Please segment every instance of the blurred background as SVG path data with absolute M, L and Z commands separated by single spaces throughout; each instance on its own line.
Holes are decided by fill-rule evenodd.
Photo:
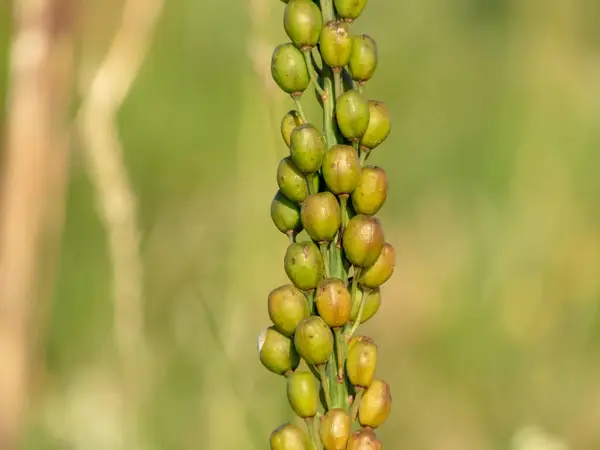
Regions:
M 378 376 L 390 383 L 394 401 L 391 417 L 378 433 L 386 448 L 424 450 L 600 450 L 600 87 L 600 3 L 590 0 L 427 0 L 370 3 L 354 29 L 371 35 L 379 44 L 380 65 L 365 91 L 369 98 L 387 102 L 392 115 L 392 134 L 373 154 L 370 161 L 385 168 L 390 177 L 390 193 L 380 215 L 387 238 L 397 250 L 396 273 L 384 286 L 381 310 L 362 330 L 379 344 Z M 73 140 L 63 237 L 50 311 L 45 317 L 42 349 L 33 370 L 21 448 L 28 450 L 199 449 L 266 449 L 271 430 L 294 417 L 285 397 L 285 380 L 264 370 L 256 352 L 256 337 L 269 323 L 265 301 L 270 290 L 287 282 L 282 263 L 288 240 L 274 228 L 269 215 L 277 162 L 288 153 L 279 133 L 280 118 L 294 105 L 271 81 L 269 63 L 273 46 L 287 40 L 282 25 L 283 3 L 275 0 L 169 0 L 160 12 L 146 57 L 116 118 L 126 172 L 138 205 L 146 357 L 132 365 L 135 386 L 140 387 L 135 414 L 141 431 L 132 445 L 123 400 L 113 295 L 114 269 L 106 227 L 98 214 L 96 188 L 80 140 Z M 87 84 L 108 50 L 122 17 L 123 0 L 80 2 L 74 91 Z M 11 29 L 11 5 L 0 1 L 0 102 L 7 104 Z M 304 96 L 309 118 L 321 120 L 313 94 Z

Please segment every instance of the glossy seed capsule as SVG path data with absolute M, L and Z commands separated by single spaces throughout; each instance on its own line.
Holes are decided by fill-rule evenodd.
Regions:
M 278 191 L 271 203 L 270 208 L 271 217 L 278 230 L 285 234 L 296 234 L 302 231 L 302 223 L 300 217 L 300 208 L 298 204 L 290 200 L 279 191 Z
M 372 215 L 376 214 L 381 208 L 387 199 L 388 189 L 388 180 L 386 172 L 383 168 L 375 166 L 367 166 L 362 169 L 356 189 L 351 193 L 351 200 L 354 211 L 359 214 Z
M 320 427 L 320 435 L 321 441 L 325 450 L 345 450 L 351 431 L 351 423 L 350 418 L 347 412 L 340 408 L 335 408 L 330 410 L 323 416 Z
M 287 249 L 284 259 L 284 268 L 286 273 L 292 282 L 298 289 L 305 290 L 309 290 L 316 289 L 323 277 L 324 273 L 324 262 L 319 248 L 312 242 L 299 242 L 290 244 Z
M 322 168 L 323 177 L 327 185 L 331 192 L 337 195 L 342 194 L 350 194 L 355 190 L 360 178 L 361 168 L 361 164 L 356 151 L 353 147 L 346 145 L 334 145 L 327 152 L 323 161 Z
M 302 429 L 295 425 L 290 423 L 287 423 L 280 426 L 273 431 L 270 436 L 270 446 L 271 450 L 308 450 L 312 448 L 309 444 L 309 440 L 307 435 Z
M 343 247 L 347 258 L 350 263 L 359 267 L 367 267 L 375 263 L 381 252 L 384 242 L 384 235 L 379 220 L 373 217 L 364 215 L 355 215 L 348 223 L 343 235 Z
M 348 351 L 346 363 L 346 368 L 349 380 L 355 386 L 367 388 L 372 384 L 377 366 L 377 346 L 371 338 L 365 336 L 361 336 L 348 347 Z
M 319 242 L 327 242 L 333 240 L 341 224 L 341 211 L 339 203 L 332 193 L 328 191 L 316 194 L 309 195 L 304 202 L 301 209 L 301 221 L 306 231 L 313 240 Z
M 314 125 L 308 123 L 299 126 L 292 131 L 291 138 L 290 152 L 292 160 L 297 168 L 305 174 L 317 172 L 320 168 L 327 149 L 326 141 L 323 135 Z
M 381 441 L 378 440 L 376 434 L 372 429 L 368 428 L 363 428 L 351 434 L 348 443 L 347 450 L 382 450 L 382 446 Z
M 361 324 L 366 322 L 376 314 L 381 304 L 381 294 L 379 288 L 374 289 L 364 290 L 358 285 L 355 296 L 353 300 L 353 304 L 351 312 L 350 321 L 357 321 L 360 305 L 360 301 L 363 295 L 365 295 L 365 302 L 361 319 Z
M 319 391 L 313 375 L 307 371 L 297 371 L 287 377 L 287 387 L 286 391 L 289 403 L 296 414 L 302 418 L 309 418 L 315 416 L 318 408 L 319 400 Z
M 290 146 L 291 134 L 294 129 L 298 126 L 304 123 L 299 113 L 295 110 L 292 110 L 285 114 L 281 122 L 281 134 L 284 141 L 289 148 Z
M 343 21 L 330 21 L 325 24 L 321 33 L 319 46 L 322 58 L 325 63 L 334 70 L 338 70 L 347 65 L 350 59 L 352 48 L 352 41 L 349 24 Z
M 377 260 L 372 266 L 367 267 L 362 270 L 358 282 L 363 286 L 370 288 L 377 288 L 386 282 L 393 274 L 395 266 L 395 251 L 392 245 L 388 243 L 384 243 L 382 250 Z
M 353 37 L 352 51 L 348 67 L 353 80 L 363 83 L 371 79 L 377 67 L 378 61 L 378 56 L 377 45 L 374 39 L 368 35 L 365 34 Z
M 388 384 L 381 380 L 375 379 L 365 391 L 360 402 L 358 416 L 360 424 L 365 427 L 376 428 L 382 425 L 387 419 L 391 411 L 392 398 Z
M 336 109 L 336 118 L 339 129 L 344 137 L 352 141 L 356 141 L 360 139 L 368 128 L 369 120 L 369 104 L 357 90 L 351 90 L 343 93 L 337 100 Z
M 281 160 L 277 168 L 277 182 L 280 192 L 289 199 L 297 203 L 301 203 L 305 200 L 309 193 L 308 185 L 307 183 L 305 174 L 300 171 L 293 162 L 289 155 Z
M 304 294 L 292 284 L 287 284 L 272 290 L 268 296 L 268 313 L 271 320 L 279 332 L 287 336 L 292 336 L 299 322 L 305 318 L 310 316 L 310 312 L 307 300 Z
M 359 17 L 365 8 L 368 0 L 334 0 L 335 7 L 338 14 L 341 17 L 348 20 L 354 20 Z
M 294 335 L 294 345 L 299 355 L 305 360 L 307 364 L 316 365 L 321 365 L 327 362 L 333 350 L 333 335 L 331 330 L 323 320 L 317 316 L 312 316 L 300 322 Z
M 290 0 L 285 8 L 284 17 L 284 28 L 286 33 L 292 42 L 299 48 L 310 48 L 318 43 L 323 23 L 320 8 L 311 0 Z
M 300 359 L 291 339 L 277 331 L 274 327 L 269 327 L 262 332 L 258 338 L 257 344 L 260 360 L 265 367 L 270 371 L 277 374 L 282 375 L 295 370 L 299 366 Z
M 351 295 L 345 285 L 341 280 L 334 278 L 330 278 L 323 281 L 319 286 L 315 295 L 315 304 L 320 317 L 325 321 L 329 327 L 340 327 L 346 324 L 349 319 L 352 306 L 352 300 Z
M 367 128 L 360 140 L 361 149 L 366 150 L 371 150 L 378 146 L 388 137 L 391 131 L 391 121 L 387 105 L 383 102 L 372 100 L 368 102 L 369 112 L 369 120 Z
M 300 96 L 305 91 L 309 84 L 310 79 L 304 57 L 301 51 L 291 43 L 286 43 L 276 47 L 272 56 L 271 63 L 271 73 L 274 80 L 283 91 L 294 96 Z

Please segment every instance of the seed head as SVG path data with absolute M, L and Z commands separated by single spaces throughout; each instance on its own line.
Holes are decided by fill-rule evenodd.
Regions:
M 292 284 L 286 284 L 271 291 L 268 296 L 268 313 L 271 320 L 279 332 L 289 337 L 293 336 L 295 330 L 299 322 L 310 315 L 309 307 L 305 295 Z
M 319 316 L 312 316 L 299 323 L 294 336 L 294 345 L 299 355 L 305 360 L 307 364 L 318 365 L 325 364 L 329 358 L 333 350 L 333 335 L 330 329 L 324 321 Z
M 347 65 L 350 59 L 352 47 L 352 39 L 349 24 L 343 21 L 330 21 L 325 24 L 321 33 L 319 47 L 321 52 L 321 56 L 324 62 L 334 70 L 338 70 Z
M 358 282 L 362 285 L 368 288 L 376 288 L 385 283 L 390 278 L 394 271 L 395 267 L 395 251 L 392 245 L 388 243 L 384 243 L 382 250 L 376 262 L 372 265 L 362 270 Z
M 349 194 L 354 191 L 359 181 L 361 170 L 361 165 L 356 151 L 353 147 L 346 145 L 335 145 L 326 153 L 322 167 L 323 177 L 327 185 L 331 192 L 337 195 L 342 194 Z
M 347 139 L 353 141 L 359 140 L 367 130 L 369 122 L 369 104 L 357 90 L 350 90 L 345 92 L 337 99 L 336 114 L 337 123 L 342 134 Z
M 328 191 L 311 195 L 307 197 L 301 208 L 301 221 L 306 231 L 313 240 L 319 242 L 324 242 L 333 240 L 341 224 L 341 212 L 339 203 L 332 193 Z
M 297 127 L 292 131 L 291 138 L 290 152 L 292 160 L 298 169 L 306 174 L 317 172 L 320 168 L 327 149 L 325 140 L 322 133 L 312 124 L 307 123 Z
M 353 37 L 353 41 L 351 55 L 349 63 L 349 70 L 353 80 L 363 83 L 371 79 L 377 67 L 378 59 L 377 45 L 374 39 L 364 33 L 363 35 Z
M 299 203 L 303 202 L 308 195 L 309 191 L 305 175 L 296 167 L 291 158 L 289 156 L 282 159 L 279 164 L 277 170 L 277 182 L 280 192 L 292 201 Z
M 302 418 L 309 418 L 315 416 L 318 408 L 319 398 L 319 392 L 313 376 L 309 371 L 297 371 L 287 377 L 287 397 L 292 408 L 297 415 Z
M 339 16 L 345 19 L 353 20 L 359 17 L 365 8 L 368 0 L 334 0 L 335 7 L 337 12 Z
M 271 62 L 271 72 L 274 80 L 283 91 L 294 96 L 300 96 L 305 91 L 309 84 L 310 80 L 303 53 L 291 43 L 279 45 L 274 51 Z
M 310 447 L 308 438 L 305 432 L 297 426 L 290 423 L 282 424 L 272 432 L 270 436 L 270 446 L 271 450 L 308 450 L 312 447 Z
M 346 367 L 349 380 L 355 386 L 363 388 L 368 388 L 373 381 L 377 364 L 377 347 L 373 340 L 365 336 L 362 336 L 352 342 L 348 349 L 348 353 L 346 363 Z
M 382 425 L 387 419 L 390 413 L 392 400 L 390 389 L 387 383 L 381 380 L 375 379 L 363 394 L 359 407 L 359 412 L 358 416 L 360 424 L 364 427 L 376 428 Z
M 368 102 L 369 112 L 369 119 L 367 128 L 360 140 L 360 148 L 372 150 L 383 142 L 389 135 L 391 131 L 391 121 L 387 105 L 383 102 L 371 100 Z
M 352 306 L 352 301 L 350 293 L 342 281 L 334 278 L 323 280 L 316 291 L 315 302 L 319 315 L 329 327 L 341 327 L 347 323 L 349 319 Z
M 364 215 L 355 215 L 349 222 L 344 231 L 343 238 L 343 247 L 347 258 L 350 263 L 359 267 L 367 267 L 375 263 L 381 252 L 384 242 L 384 235 L 379 220 L 373 217 Z
M 367 166 L 362 169 L 358 183 L 356 188 L 351 195 L 352 206 L 358 214 L 372 215 L 377 213 L 386 201 L 388 190 L 388 181 L 386 172 L 382 168 L 374 166 Z
M 311 0 L 290 0 L 285 8 L 284 17 L 284 28 L 291 41 L 299 48 L 310 48 L 318 43 L 323 24 L 321 12 L 318 6 Z
M 300 208 L 298 204 L 290 200 L 281 193 L 281 191 L 278 191 L 272 201 L 270 208 L 271 217 L 278 230 L 285 234 L 296 234 L 302 231 L 302 223 L 300 219 Z
M 321 422 L 320 431 L 321 442 L 323 443 L 324 450 L 345 450 L 351 431 L 351 425 L 350 418 L 347 412 L 342 409 L 336 408 L 328 411 L 324 416 Z
M 274 327 L 269 327 L 259 335 L 257 344 L 259 356 L 262 363 L 268 370 L 279 375 L 283 375 L 294 370 L 298 367 L 300 360 L 299 356 L 296 351 L 291 339 L 277 331 Z

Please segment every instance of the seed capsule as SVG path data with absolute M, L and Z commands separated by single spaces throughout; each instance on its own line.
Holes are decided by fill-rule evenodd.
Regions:
M 310 80 L 303 53 L 291 43 L 286 43 L 276 47 L 272 56 L 271 65 L 271 71 L 273 79 L 282 90 L 287 93 L 294 96 L 300 96 L 305 91 L 309 84 Z
M 379 256 L 383 247 L 384 241 L 384 235 L 379 220 L 373 217 L 362 215 L 355 215 L 348 223 L 343 235 L 343 247 L 348 261 L 355 266 L 366 267 L 373 265 Z
M 349 24 L 342 21 L 334 21 L 327 22 L 323 28 L 320 39 L 320 49 L 322 58 L 325 63 L 333 69 L 340 69 L 348 64 L 351 55 L 352 45 L 352 41 Z
M 388 384 L 381 380 L 375 379 L 363 395 L 359 407 L 359 411 L 358 416 L 360 424 L 365 427 L 376 428 L 382 425 L 387 419 L 390 413 L 391 409 L 392 398 Z
M 309 195 L 304 202 L 301 209 L 301 220 L 306 231 L 313 240 L 319 242 L 324 242 L 333 240 L 341 224 L 341 212 L 339 203 L 332 193 L 328 191 L 316 194 Z
M 313 173 L 319 170 L 326 152 L 327 148 L 325 140 L 322 134 L 314 125 L 308 123 L 299 126 L 292 131 L 290 150 L 292 160 L 298 169 L 304 173 Z
M 291 284 L 286 284 L 271 291 L 268 296 L 268 313 L 271 320 L 279 332 L 287 336 L 292 336 L 299 322 L 310 315 L 308 303 L 303 293 Z
M 270 209 L 271 217 L 276 227 L 284 234 L 296 234 L 302 231 L 302 223 L 300 219 L 300 208 L 298 204 L 293 202 L 286 197 L 285 197 L 280 191 L 279 190 L 271 202 Z
M 356 213 L 360 214 L 371 215 L 376 214 L 386 201 L 388 190 L 388 181 L 386 172 L 382 168 L 374 166 L 367 166 L 362 169 L 358 183 L 356 188 L 351 195 L 352 205 Z
M 293 202 L 301 203 L 305 200 L 309 193 L 308 185 L 304 174 L 298 169 L 289 156 L 282 159 L 279 164 L 277 170 L 277 182 L 280 192 Z
M 352 20 L 358 18 L 363 11 L 367 4 L 367 0 L 334 0 L 335 7 L 337 12 L 339 16 L 345 19 Z
M 348 442 L 347 450 L 382 450 L 382 446 L 381 441 L 378 440 L 376 434 L 372 429 L 366 428 L 362 428 L 351 435 Z
M 349 63 L 349 70 L 353 80 L 363 83 L 371 79 L 377 67 L 378 61 L 378 56 L 377 45 L 374 39 L 364 33 L 363 35 L 353 37 L 353 42 L 351 56 Z
M 359 283 L 364 286 L 370 288 L 376 288 L 385 283 L 390 278 L 394 271 L 395 265 L 395 251 L 392 245 L 388 243 L 384 243 L 382 250 L 376 262 L 371 266 L 363 269 L 358 280 Z
M 285 8 L 284 17 L 284 28 L 286 33 L 292 42 L 299 48 L 310 48 L 318 43 L 323 23 L 320 8 L 311 0 L 290 0 Z
M 359 140 L 363 135 L 367 129 L 369 124 L 369 104 L 357 90 L 350 90 L 341 94 L 337 101 L 336 112 L 336 117 L 339 128 L 344 137 L 352 141 Z
M 270 436 L 270 446 L 271 450 L 309 450 L 310 448 L 308 437 L 302 429 L 295 425 L 288 423 L 281 425 L 272 432 Z
M 299 355 L 305 360 L 307 364 L 316 365 L 325 364 L 329 358 L 333 350 L 333 335 L 330 329 L 324 321 L 319 316 L 312 316 L 300 322 L 294 335 L 294 345 Z
M 373 149 L 382 143 L 389 135 L 391 131 L 391 122 L 388 108 L 384 102 L 370 100 L 368 103 L 369 109 L 369 120 L 367 129 L 360 139 L 360 146 L 364 149 Z
M 324 262 L 319 248 L 312 242 L 301 242 L 289 244 L 284 259 L 284 268 L 286 273 L 292 282 L 298 289 L 305 290 L 315 289 L 323 278 L 324 272 Z
M 289 148 L 290 144 L 291 135 L 292 131 L 298 126 L 304 123 L 299 113 L 295 110 L 290 110 L 283 118 L 281 124 L 281 134 L 284 141 Z
M 319 315 L 329 327 L 340 327 L 346 324 L 349 319 L 352 306 L 352 301 L 350 293 L 342 281 L 334 278 L 330 278 L 323 281 L 319 286 L 316 292 L 315 301 Z
M 328 411 L 323 417 L 320 427 L 320 435 L 324 450 L 345 450 L 351 431 L 351 424 L 349 415 L 344 409 L 336 408 Z
M 277 331 L 274 327 L 269 327 L 262 332 L 259 336 L 257 344 L 260 359 L 263 365 L 271 372 L 281 375 L 293 371 L 298 367 L 300 360 L 295 348 L 291 339 Z
M 306 371 L 297 371 L 287 377 L 287 396 L 292 408 L 299 417 L 304 418 L 314 417 L 317 411 L 319 400 L 319 394 L 318 389 L 312 374 Z
M 360 302 L 363 292 L 365 296 L 365 303 L 361 320 L 361 324 L 366 322 L 376 314 L 381 304 L 381 298 L 380 289 L 371 289 L 364 291 L 359 285 L 356 291 L 355 298 L 353 299 L 353 303 L 350 320 L 356 322 L 360 306 Z
M 346 367 L 349 380 L 355 386 L 367 388 L 372 384 L 377 364 L 377 347 L 373 340 L 365 336 L 361 336 L 348 347 L 348 351 L 346 363 Z
M 323 177 L 331 192 L 337 195 L 342 194 L 350 194 L 355 190 L 360 178 L 361 168 L 361 164 L 356 151 L 353 147 L 345 145 L 334 145 L 326 154 L 323 162 L 322 169 Z

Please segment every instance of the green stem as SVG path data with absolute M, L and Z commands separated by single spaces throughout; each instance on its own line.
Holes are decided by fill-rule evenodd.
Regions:
M 319 245 L 322 256 L 324 262 L 325 270 L 325 274 L 328 279 L 329 277 L 330 279 L 331 275 L 329 260 L 329 242 L 320 242 Z
M 319 189 L 319 175 L 316 173 L 309 173 L 305 175 L 305 176 L 307 183 L 310 196 L 311 195 L 318 193 Z
M 305 418 L 305 422 L 311 442 L 312 445 L 314 450 L 318 450 L 319 448 L 315 433 L 314 426 L 315 417 L 311 417 L 313 418 Z
M 364 309 L 369 292 L 365 287 L 362 292 L 359 309 L 356 319 L 354 323 L 347 336 L 347 339 L 349 339 L 353 336 L 360 324 L 362 320 Z
M 334 9 L 333 4 L 333 0 L 320 0 L 322 14 L 324 22 L 327 22 L 335 19 Z
M 336 100 L 344 91 L 344 90 L 342 82 L 342 78 L 340 70 L 334 70 L 333 73 L 335 89 L 335 94 Z
M 348 198 L 348 194 L 341 194 L 339 198 L 340 202 L 341 210 L 341 222 L 342 224 L 341 231 L 343 234 L 343 231 L 346 227 L 348 223 L 349 219 L 347 206 Z
M 329 382 L 329 379 L 326 372 L 325 365 L 320 365 L 317 367 L 319 372 L 321 384 L 325 399 L 326 405 L 325 411 L 331 410 L 332 406 L 332 401 Z
M 353 402 L 350 409 L 350 414 L 349 412 L 351 423 L 352 423 L 356 421 L 358 413 L 359 405 L 363 395 L 364 389 L 360 387 L 356 387 L 356 394 L 353 400 Z
M 311 49 L 306 47 L 303 51 L 305 60 L 311 80 L 315 88 L 323 100 L 325 100 L 327 95 L 326 91 L 321 87 L 318 81 L 318 75 L 315 69 L 311 56 Z
M 337 357 L 337 383 L 344 383 L 344 345 L 345 343 L 342 328 L 334 328 L 334 333 L 336 341 Z
M 311 313 L 311 315 L 314 311 L 314 302 L 315 290 L 311 290 L 309 291 L 304 291 L 305 296 L 307 300 L 309 308 L 309 310 Z
M 293 95 L 292 98 L 295 104 L 296 108 L 302 119 L 304 123 L 308 123 L 308 121 L 303 109 L 301 102 L 301 96 L 297 95 Z
M 352 281 L 351 292 L 351 297 L 352 299 L 356 298 L 356 294 L 358 281 L 359 276 L 360 278 L 361 268 L 359 267 L 354 266 L 354 272 Z

